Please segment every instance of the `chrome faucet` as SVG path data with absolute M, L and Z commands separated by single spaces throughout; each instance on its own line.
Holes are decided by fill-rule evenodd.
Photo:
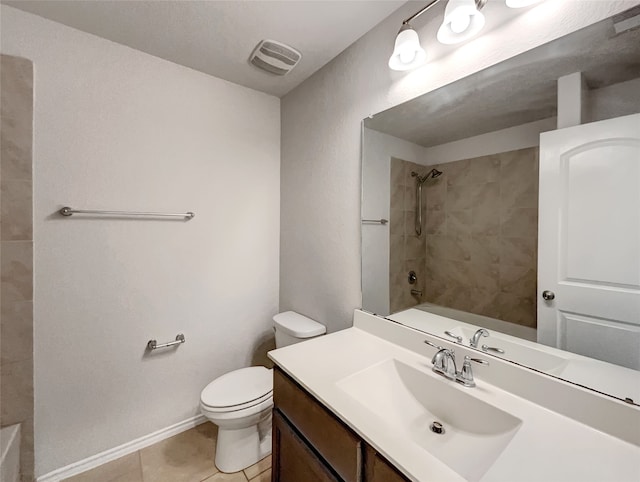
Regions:
M 481 328 L 477 330 L 469 341 L 471 347 L 476 348 L 478 347 L 478 342 L 479 344 L 480 337 L 487 337 L 489 336 L 489 332 L 485 329 Z
M 455 380 L 457 375 L 457 369 L 455 361 L 455 354 L 453 350 L 442 348 L 440 348 L 436 353 L 432 359 L 433 371 L 444 376 L 449 379 Z
M 456 367 L 454 350 L 443 348 L 427 340 L 423 342 L 438 349 L 432 359 L 433 371 L 443 376 L 448 379 L 453 380 L 461 384 L 465 387 L 475 387 L 476 385 L 472 371 L 471 362 L 487 365 L 490 363 L 484 360 L 465 356 L 462 368 L 462 370 L 458 372 Z

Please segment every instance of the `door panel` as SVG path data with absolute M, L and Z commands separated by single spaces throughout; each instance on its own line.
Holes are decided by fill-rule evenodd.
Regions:
M 560 193 L 560 280 L 604 286 L 640 288 L 640 271 L 638 263 L 638 247 L 640 243 L 640 192 L 639 188 L 640 170 L 640 140 L 629 139 L 606 140 L 587 143 L 560 156 L 560 172 L 562 189 Z
M 538 342 L 630 367 L 637 367 L 640 345 L 640 114 L 567 128 L 541 134 L 540 152 L 539 250 L 538 283 Z M 553 291 L 555 298 L 545 301 L 540 294 L 546 290 Z
M 610 362 L 636 370 L 640 370 L 640 326 L 616 322 L 615 320 L 609 320 L 558 311 L 559 343 L 559 348 L 593 358 Z M 615 350 L 610 349 L 615 346 Z

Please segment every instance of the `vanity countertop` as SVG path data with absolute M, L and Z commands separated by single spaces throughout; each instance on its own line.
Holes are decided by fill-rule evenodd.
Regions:
M 421 343 L 428 336 L 391 322 L 357 311 L 355 327 L 269 352 L 274 362 L 408 477 L 415 481 L 455 481 L 468 480 L 521 482 L 558 481 L 640 481 L 640 447 L 523 398 L 487 382 L 483 377 L 492 367 L 475 367 L 477 387 L 465 388 L 432 372 L 431 358 L 435 350 Z M 460 467 L 450 468 L 459 461 L 443 462 L 447 457 L 437 456 L 420 441 L 427 420 L 416 420 L 415 429 L 401 429 L 394 421 L 393 407 L 388 409 L 389 417 L 384 417 L 348 392 L 353 378 L 376 366 L 386 366 L 391 361 L 404 367 L 412 373 L 438 380 L 434 385 L 431 379 L 422 378 L 432 386 L 447 383 L 446 390 L 456 398 L 455 390 L 463 391 L 462 398 L 472 397 L 483 406 L 495 407 L 520 423 L 498 455 L 481 469 L 461 475 Z M 400 337 L 413 342 L 404 346 L 376 335 L 382 331 L 366 329 L 370 320 L 372 324 L 389 323 L 383 330 L 403 330 Z M 640 422 L 640 410 L 631 409 L 628 413 L 635 419 L 628 422 L 632 425 Z M 473 460 L 473 453 L 465 453 L 463 446 L 458 457 Z M 506 363 L 491 359 L 492 364 Z M 540 387 L 548 392 L 549 384 Z M 386 393 L 383 385 L 379 393 Z M 547 393 L 551 398 L 557 394 Z

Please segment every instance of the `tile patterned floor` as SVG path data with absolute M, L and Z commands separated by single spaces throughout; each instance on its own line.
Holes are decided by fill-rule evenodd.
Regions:
M 267 457 L 254 465 L 240 472 L 229 474 L 219 472 L 214 463 L 217 427 L 209 421 L 192 429 L 126 456 L 65 480 L 65 482 L 249 482 L 271 482 L 271 456 Z

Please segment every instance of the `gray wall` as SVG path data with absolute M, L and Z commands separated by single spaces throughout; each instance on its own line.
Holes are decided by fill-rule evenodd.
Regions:
M 273 337 L 272 318 L 278 309 L 278 291 L 280 124 L 278 98 L 231 83 L 12 8 L 2 5 L 2 52 L 33 60 L 35 79 L 33 170 L 34 192 L 34 348 L 36 476 L 41 475 L 198 416 L 199 395 L 203 387 L 225 372 L 250 365 L 265 340 Z M 55 211 L 66 204 L 78 208 L 147 211 L 195 211 L 196 217 L 190 221 L 72 217 L 62 219 Z M 147 340 L 170 341 L 182 332 L 187 342 L 176 349 L 146 354 Z M 171 380 L 171 387 L 159 396 L 156 390 Z

